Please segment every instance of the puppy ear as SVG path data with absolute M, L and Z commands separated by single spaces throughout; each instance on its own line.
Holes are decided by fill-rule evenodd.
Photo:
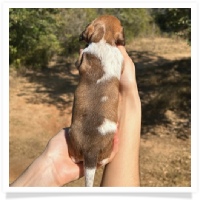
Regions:
M 87 26 L 85 30 L 80 36 L 79 39 L 79 41 L 84 40 L 88 43 L 92 42 L 96 42 L 95 43 L 100 41 L 103 38 L 104 34 L 104 29 L 103 25 L 99 24 L 94 24 L 96 25 L 90 24 L 92 25 Z
M 121 32 L 117 32 L 115 35 L 115 43 L 116 45 L 120 45 L 125 46 L 125 39 L 123 27 Z
M 104 36 L 104 26 L 101 24 L 97 24 L 95 25 L 94 26 L 94 31 L 91 35 L 90 42 L 95 42 L 96 43 L 100 41 Z
M 85 40 L 88 44 L 89 40 L 89 39 L 94 31 L 94 26 L 90 24 L 88 25 L 87 25 L 86 29 L 81 33 L 79 37 L 79 41 Z

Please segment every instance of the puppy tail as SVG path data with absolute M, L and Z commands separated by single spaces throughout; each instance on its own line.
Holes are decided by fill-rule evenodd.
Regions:
M 94 179 L 96 170 L 97 160 L 97 156 L 93 154 L 92 155 L 88 154 L 85 156 L 84 157 L 84 165 L 85 181 L 85 186 L 88 187 L 93 187 Z

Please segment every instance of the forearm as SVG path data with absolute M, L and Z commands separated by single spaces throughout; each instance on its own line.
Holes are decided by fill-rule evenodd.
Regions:
M 102 180 L 102 186 L 140 186 L 139 173 L 139 150 L 140 140 L 141 118 L 141 106 L 140 99 L 136 88 L 135 92 L 127 94 L 128 93 L 122 94 L 121 103 L 120 102 L 121 107 L 119 121 L 119 128 L 118 132 L 119 138 L 119 151 L 115 156 L 111 163 L 108 164 L 105 168 Z
M 84 172 L 82 163 L 75 164 L 69 156 L 68 150 L 67 139 L 68 129 L 66 128 L 59 131 L 59 133 L 54 136 L 48 143 L 46 148 L 42 154 L 37 158 L 33 162 L 25 171 L 23 174 L 18 177 L 16 181 L 15 181 L 9 186 L 14 187 L 42 187 L 61 186 L 72 181 L 76 180 L 81 177 L 82 177 Z
M 19 178 L 10 185 L 12 187 L 43 187 L 58 186 L 58 184 L 55 179 L 53 175 L 54 172 L 53 171 L 52 167 L 51 160 L 44 156 L 44 154 L 43 154 L 37 158 L 26 170 Z

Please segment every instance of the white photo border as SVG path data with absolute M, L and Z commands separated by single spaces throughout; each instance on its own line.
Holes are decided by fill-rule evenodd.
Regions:
M 7 193 L 31 193 L 35 192 L 44 193 L 55 193 L 123 193 L 169 193 L 189 193 L 197 191 L 197 178 L 198 170 L 197 166 L 198 158 L 198 146 L 197 144 L 198 140 L 197 129 L 198 124 L 197 107 L 198 100 L 194 94 L 198 94 L 197 85 L 198 80 L 197 71 L 198 55 L 197 57 L 198 49 L 197 44 L 198 37 L 198 33 L 197 29 L 198 25 L 197 20 L 198 10 L 197 1 L 174 2 L 170 0 L 168 2 L 138 1 L 127 1 L 119 2 L 108 0 L 102 0 L 98 2 L 90 1 L 84 1 L 84 3 L 76 0 L 70 1 L 40 1 L 36 0 L 33 2 L 25 0 L 27 1 L 4 1 L 1 8 L 2 10 L 2 31 L 1 64 L 8 67 L 1 67 L 1 74 L 2 100 L 1 105 L 2 111 L 2 130 L 1 134 L 2 140 L 2 164 L 3 162 L 2 171 L 2 181 L 3 191 Z M 9 8 L 113 8 L 113 4 L 117 8 L 188 8 L 192 8 L 192 27 L 191 36 L 192 40 L 191 43 L 192 51 L 191 62 L 192 68 L 191 76 L 192 74 L 191 85 L 191 96 L 192 100 L 191 107 L 192 111 L 191 122 L 192 126 L 191 131 L 192 131 L 191 144 L 191 155 L 192 165 L 191 169 L 192 173 L 191 180 L 191 187 L 123 187 L 111 188 L 95 187 L 91 188 L 77 187 L 51 187 L 51 189 L 48 187 L 9 187 L 9 111 Z

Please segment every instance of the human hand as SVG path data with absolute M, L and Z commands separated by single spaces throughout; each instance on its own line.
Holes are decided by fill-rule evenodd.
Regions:
M 77 179 L 83 175 L 83 164 L 81 163 L 75 164 L 71 159 L 68 152 L 67 137 L 67 133 L 68 133 L 67 129 L 62 129 L 59 133 L 54 136 L 48 143 L 43 153 L 37 158 L 33 162 L 10 186 L 13 187 L 42 187 L 57 186 L 61 186 L 67 183 Z
M 50 166 L 54 169 L 56 169 L 52 171 L 57 173 L 53 173 L 54 179 L 57 183 L 59 187 L 65 184 L 78 179 L 82 177 L 84 174 L 83 162 L 75 163 L 71 158 L 68 151 L 68 134 L 69 128 L 64 128 L 66 129 L 63 129 L 56 135 L 50 140 L 44 152 L 45 156 L 52 161 L 52 166 Z M 116 133 L 113 142 L 113 150 L 109 158 L 108 159 L 106 164 L 110 162 L 114 157 L 118 150 L 118 145 L 119 141 Z M 98 165 L 99 168 L 102 165 Z
M 78 179 L 84 175 L 83 165 L 82 161 L 81 163 L 74 163 L 70 157 L 69 155 L 68 148 L 68 132 L 69 128 L 64 128 L 56 135 L 50 140 L 43 154 L 46 160 L 51 160 L 51 166 L 49 166 L 53 169 L 52 171 L 53 175 L 52 173 L 53 178 L 58 186 L 61 186 L 65 184 Z
M 124 46 L 118 46 L 118 48 L 122 54 L 124 58 L 123 69 L 120 80 L 120 93 L 123 94 L 132 94 L 133 92 L 137 92 L 136 74 L 135 73 L 135 66 L 132 60 L 129 56 Z

